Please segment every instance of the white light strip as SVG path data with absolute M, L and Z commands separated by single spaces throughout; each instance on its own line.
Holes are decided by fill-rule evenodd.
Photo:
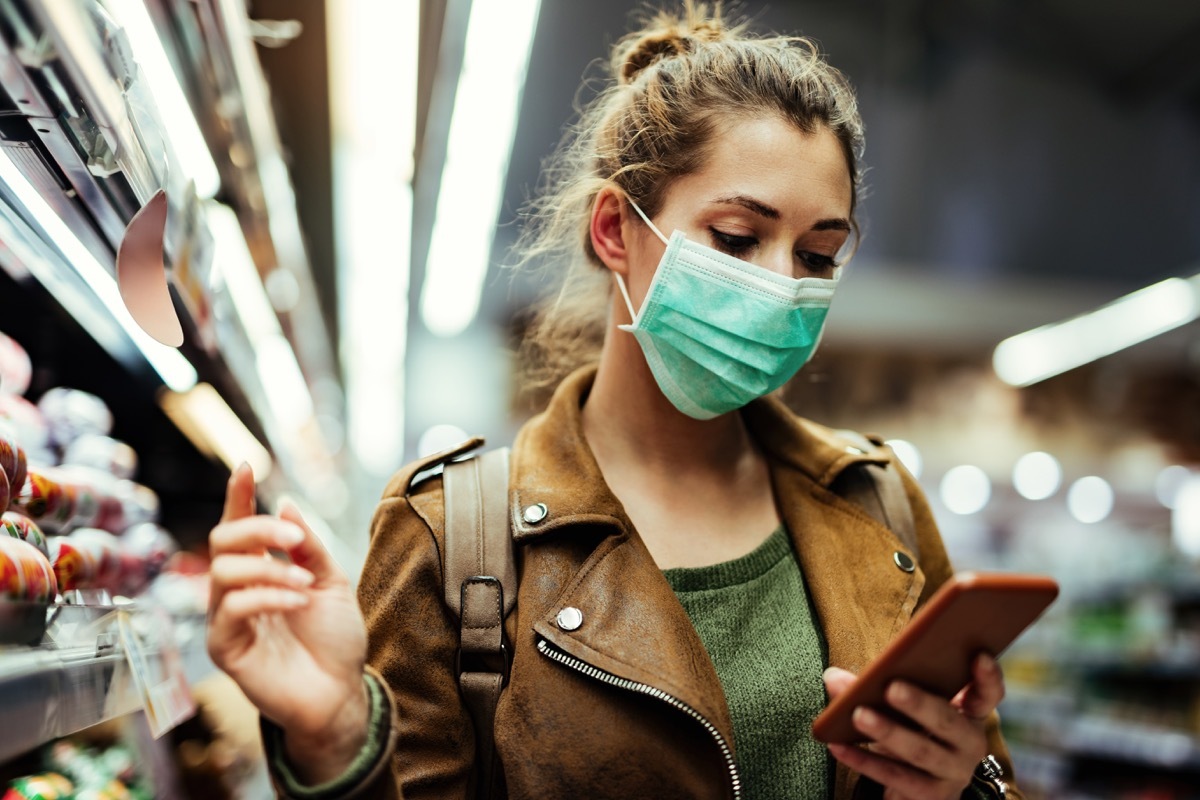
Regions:
M 1013 386 L 1027 386 L 1132 346 L 1200 318 L 1200 274 L 1189 278 L 1171 278 L 1123 297 L 1096 310 L 1062 322 L 1044 326 L 1004 340 L 996 347 L 993 357 L 994 368 L 1000 379 Z
M 163 393 L 159 404 L 180 430 L 203 452 L 209 452 L 217 456 L 231 471 L 245 461 L 252 467 L 256 482 L 261 482 L 271 473 L 273 462 L 270 453 L 247 428 L 216 390 L 208 383 L 201 383 L 184 393 Z
M 205 216 L 214 241 L 213 262 L 220 271 L 236 312 L 242 323 L 255 354 L 255 366 L 265 399 L 275 420 L 290 437 L 312 417 L 314 409 L 311 394 L 293 349 L 283 333 L 246 243 L 243 232 L 234 210 L 218 203 L 208 203 L 205 209 Z
M 279 321 L 272 307 L 245 239 L 244 232 L 235 212 L 227 206 L 214 202 L 205 203 L 205 218 L 213 240 L 213 264 L 223 278 L 236 312 L 252 345 L 266 337 L 282 333 Z
M 313 414 L 312 399 L 302 372 L 288 340 L 281 333 L 264 338 L 255 344 L 256 367 L 266 400 L 274 417 L 286 433 L 292 436 Z
M 419 5 L 415 0 L 363 0 L 357 3 L 327 3 L 334 152 L 335 216 L 340 304 L 340 345 L 346 380 L 348 443 L 359 464 L 372 475 L 386 475 L 395 470 L 404 458 L 404 381 L 411 244 L 413 156 L 415 141 L 418 61 Z
M 508 2 L 472 2 L 462 67 L 456 92 L 420 308 L 424 325 L 435 334 L 450 336 L 464 331 L 478 312 L 515 132 L 519 105 L 540 3 L 536 0 L 512 0 Z
M 213 198 L 220 187 L 220 176 L 199 126 L 176 75 L 143 0 L 104 0 L 104 4 L 109 8 L 127 34 L 134 58 L 139 65 L 138 78 L 146 82 L 157 106 L 169 139 L 185 175 L 194 180 L 196 193 L 203 199 Z
M 4 150 L 0 147 L 0 178 L 13 192 L 49 238 L 49 242 L 55 246 L 89 286 L 131 339 L 169 388 L 177 392 L 185 392 L 196 384 L 197 374 L 190 362 L 177 350 L 162 344 L 152 338 L 133 320 L 122 299 L 115 279 L 111 273 L 102 266 L 27 180 Z

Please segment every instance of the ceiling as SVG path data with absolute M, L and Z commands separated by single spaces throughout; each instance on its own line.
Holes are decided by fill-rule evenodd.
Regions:
M 861 207 L 866 238 L 853 267 L 859 300 L 843 300 L 842 335 L 861 339 L 907 337 L 952 345 L 993 343 L 1003 335 L 1076 313 L 1164 277 L 1200 272 L 1200 59 L 1192 46 L 1200 35 L 1200 4 L 1173 0 L 1077 2 L 1070 0 L 813 0 L 746 7 L 757 28 L 813 35 L 857 87 L 867 128 L 867 195 Z M 516 233 L 515 214 L 537 183 L 540 162 L 552 152 L 571 116 L 583 75 L 598 76 L 594 63 L 628 27 L 640 1 L 543 0 L 492 261 L 501 263 Z M 327 315 L 335 317 L 328 111 L 321 0 L 253 0 L 256 17 L 298 17 L 305 33 L 283 50 L 259 49 L 275 94 L 284 144 L 291 152 L 299 205 Z M 448 117 L 470 0 L 422 0 L 421 98 L 412 292 L 419 291 Z M 511 283 L 496 270 L 484 299 L 483 318 L 500 327 L 542 287 L 527 277 Z

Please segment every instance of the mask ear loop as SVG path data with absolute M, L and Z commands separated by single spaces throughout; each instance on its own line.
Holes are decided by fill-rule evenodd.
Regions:
M 663 235 L 661 231 L 657 227 L 632 199 L 627 200 L 642 219 L 665 245 L 670 245 L 669 239 Z
M 623 278 L 620 273 L 614 271 L 613 273 L 628 309 L 632 321 L 636 322 L 637 316 L 633 308 L 630 296 Z M 655 234 L 664 244 L 669 246 L 670 242 L 632 199 L 627 198 L 629 203 L 643 220 Z

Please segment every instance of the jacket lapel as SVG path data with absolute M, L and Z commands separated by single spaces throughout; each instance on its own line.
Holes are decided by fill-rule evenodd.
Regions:
M 732 724 L 717 674 L 692 624 L 604 479 L 583 436 L 580 410 L 594 376 L 594 369 L 575 372 L 560 385 L 546 411 L 523 428 L 514 448 L 512 475 L 512 520 L 514 540 L 525 545 L 545 536 L 598 526 L 610 530 L 557 596 L 535 614 L 533 627 L 537 634 L 562 651 L 616 677 L 661 689 L 699 712 L 732 744 Z M 859 507 L 834 494 L 829 488 L 840 473 L 862 462 L 884 460 L 858 451 L 824 427 L 799 419 L 772 397 L 752 403 L 742 415 L 767 456 L 779 512 L 787 524 L 828 650 L 829 664 L 860 673 L 910 619 L 926 580 L 920 569 L 908 574 L 898 567 L 893 556 L 901 547 L 893 533 Z M 834 796 L 850 798 L 857 779 L 839 766 Z M 582 611 L 583 622 L 573 630 L 563 630 L 556 617 L 567 606 Z
M 594 370 L 581 370 L 561 383 L 546 411 L 523 428 L 515 444 L 512 465 L 512 528 L 515 541 L 523 545 L 551 535 L 569 536 L 585 530 L 607 532 L 558 595 L 536 611 L 534 631 L 562 651 L 619 678 L 651 686 L 683 702 L 705 717 L 732 745 L 732 724 L 717 674 L 692 623 L 604 479 L 582 434 L 581 407 L 594 376 Z M 565 630 L 557 624 L 557 613 L 570 606 L 582 612 L 582 622 L 575 630 Z

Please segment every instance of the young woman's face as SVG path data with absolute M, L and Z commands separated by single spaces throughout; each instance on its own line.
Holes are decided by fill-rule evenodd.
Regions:
M 850 234 L 852 183 L 844 152 L 835 135 L 824 127 L 809 135 L 777 116 L 728 123 L 714 137 L 706 164 L 698 171 L 676 180 L 667 190 L 663 205 L 652 220 L 666 237 L 677 229 L 693 240 L 788 277 L 833 277 L 836 255 Z M 665 246 L 646 225 L 641 225 L 630 244 L 629 283 L 635 307 L 640 307 Z

